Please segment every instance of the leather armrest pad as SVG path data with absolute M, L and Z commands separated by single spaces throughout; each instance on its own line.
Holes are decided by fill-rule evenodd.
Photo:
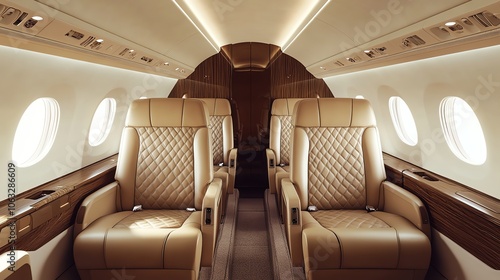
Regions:
M 276 158 L 275 154 L 273 150 L 268 148 L 267 150 L 266 148 L 266 156 L 267 160 L 266 162 L 268 173 L 268 177 L 270 193 L 272 194 L 276 193 L 275 179 L 276 167 Z M 271 167 L 270 162 L 272 158 L 273 162 L 273 164 Z
M 229 168 L 233 168 L 236 169 L 237 157 L 237 148 L 234 148 L 229 151 L 229 159 L 228 164 Z M 231 167 L 230 162 L 231 164 L 231 160 L 234 160 L 234 165 L 235 166 Z
M 299 197 L 297 193 L 293 184 L 288 178 L 284 178 L 282 181 L 282 194 L 286 218 L 285 222 L 290 223 L 290 219 L 292 214 L 291 211 L 292 208 L 297 208 L 299 211 L 298 216 L 299 214 L 299 218 L 298 222 L 300 226 L 301 220 L 300 215 L 301 205 Z
M 382 184 L 383 190 L 383 211 L 399 215 L 407 219 L 423 232 L 430 238 L 430 227 L 429 218 L 425 206 L 418 197 L 406 190 L 388 181 L 384 181 Z
M 202 208 L 201 228 L 203 236 L 202 262 L 201 265 L 204 266 L 210 266 L 212 262 L 212 259 L 214 252 L 217 238 L 220 214 L 221 209 L 220 208 L 222 197 L 222 180 L 219 178 L 214 178 L 207 188 L 203 201 Z M 210 224 L 206 224 L 208 216 L 207 211 L 208 207 L 211 209 L 210 216 Z
M 225 184 L 226 186 L 229 180 L 229 174 L 224 171 L 220 170 L 219 170 L 215 172 L 214 173 L 214 178 L 222 179 L 221 180 L 221 185 L 223 188 Z
M 218 212 L 221 201 L 222 193 L 222 180 L 219 178 L 214 178 L 207 188 L 203 201 L 202 207 L 202 211 L 205 211 L 206 208 L 212 208 L 213 218 L 217 217 L 216 212 Z M 203 221 L 202 225 L 205 224 Z
M 82 203 L 78 211 L 75 224 L 74 233 L 74 238 L 89 225 L 94 221 L 103 216 L 118 212 L 118 207 L 119 185 L 116 181 L 98 190 L 87 197 Z
M 302 237 L 302 225 L 303 225 L 300 199 L 293 184 L 288 177 L 282 180 L 283 216 L 286 234 L 292 262 L 292 266 L 303 266 Z M 296 209 L 296 213 L 292 213 L 292 209 Z

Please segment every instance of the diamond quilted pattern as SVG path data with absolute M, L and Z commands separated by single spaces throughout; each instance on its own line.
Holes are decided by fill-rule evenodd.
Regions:
M 223 128 L 222 124 L 225 116 L 219 116 L 215 115 L 210 117 L 210 123 L 209 127 L 211 130 L 211 135 L 213 154 L 213 165 L 217 165 L 220 163 L 224 162 L 223 141 Z
M 143 211 L 135 212 L 128 216 L 124 219 L 115 225 L 114 228 L 146 229 L 171 228 L 177 228 L 181 227 L 185 220 L 189 217 L 191 213 L 185 210 L 145 210 Z
M 142 204 L 144 209 L 183 209 L 194 206 L 194 160 L 192 147 L 195 133 L 198 129 L 190 127 L 144 127 L 137 129 L 140 141 L 140 147 L 138 160 L 135 195 L 135 204 Z
M 364 128 L 312 127 L 305 129 L 310 141 L 309 160 L 308 166 L 309 172 L 309 205 L 314 205 L 321 209 L 363 209 L 366 205 L 366 197 L 364 175 L 364 165 L 361 141 Z
M 331 229 L 334 228 L 386 228 L 390 227 L 386 223 L 363 210 L 322 210 L 324 211 L 311 212 L 311 214 L 323 227 Z
M 290 140 L 292 129 L 292 117 L 290 116 L 278 116 L 279 119 L 281 123 L 280 142 L 280 156 L 281 154 L 280 163 L 282 163 L 288 165 L 290 162 Z

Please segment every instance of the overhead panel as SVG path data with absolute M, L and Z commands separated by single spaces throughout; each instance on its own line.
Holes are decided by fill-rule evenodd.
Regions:
M 325 59 L 325 55 L 330 55 L 342 52 L 346 49 L 349 49 L 355 44 L 348 36 L 337 29 L 333 26 L 327 24 L 323 21 L 319 20 L 314 20 L 309 26 L 285 52 L 289 55 L 299 60 L 304 65 L 310 65 L 322 60 Z M 314 32 L 310 32 L 310 30 L 314 30 Z
M 355 48 L 401 29 L 415 24 L 422 20 L 464 3 L 469 0 L 451 0 L 441 1 L 423 0 L 419 1 L 407 0 L 366 1 L 362 0 L 337 0 L 329 3 L 321 13 L 316 17 L 315 22 L 304 31 L 287 53 L 293 56 L 307 66 L 311 65 L 324 59 Z M 310 46 L 310 53 L 302 47 L 295 46 Z
M 2 44 L 37 51 L 128 69 L 158 74 L 175 78 L 184 78 L 191 74 L 199 63 L 216 52 L 203 37 L 179 11 L 172 1 L 122 1 L 110 5 L 109 1 L 96 1 L 92 0 L 80 1 L 22 0 L 14 1 L 0 0 L 0 31 L 3 35 Z M 32 20 L 33 15 L 41 16 L 43 20 Z M 33 43 L 25 43 L 31 39 Z
M 372 21 L 364 21 L 365 30 L 361 29 L 362 23 L 350 27 L 351 31 L 349 37 L 354 44 L 350 47 L 348 41 L 336 43 L 343 46 L 332 51 L 320 46 L 316 48 L 319 60 L 306 65 L 308 70 L 317 77 L 326 77 L 334 75 L 418 59 L 479 47 L 488 43 L 483 39 L 496 35 L 488 32 L 497 29 L 500 24 L 499 2 L 486 0 L 473 0 L 469 1 L 443 1 L 438 10 L 430 10 L 428 5 L 424 8 L 417 6 L 408 10 L 419 12 L 412 17 L 404 14 L 403 4 L 407 2 L 410 6 L 418 2 L 423 5 L 422 1 L 388 1 L 402 6 L 394 6 L 390 8 L 399 15 L 411 18 L 405 25 L 394 16 L 392 21 L 386 21 L 387 29 L 375 28 L 377 22 L 381 27 L 384 22 L 380 19 L 376 22 L 376 16 L 389 18 L 390 11 L 381 12 L 373 9 L 369 12 L 372 16 Z M 481 35 L 483 44 L 471 44 L 471 40 L 465 41 L 458 40 Z M 335 23 L 339 18 L 332 20 L 331 13 L 328 22 L 336 25 L 345 33 L 348 29 L 341 24 Z M 370 36 L 370 25 L 374 30 L 380 30 L 381 37 Z M 311 62 L 310 55 L 297 53 L 295 57 L 299 58 L 303 57 L 308 59 L 307 63 Z M 318 18 L 321 22 L 326 16 L 322 13 Z M 308 30 L 298 40 L 307 35 L 312 30 Z M 331 5 L 324 11 L 331 12 Z M 345 14 L 344 5 L 340 11 Z M 417 23 L 411 24 L 414 20 Z
M 174 60 L 181 61 L 189 67 L 194 69 L 199 63 L 216 52 L 203 38 L 201 34 L 195 29 L 178 9 L 172 1 L 157 1 L 153 0 L 141 1 L 128 0 L 116 1 L 112 4 L 108 1 L 92 0 L 78 1 L 80 0 L 67 1 L 37 0 L 37 1 L 84 22 L 89 23 L 117 36 L 140 45 L 167 57 L 169 53 L 175 52 Z M 197 51 L 193 52 L 192 42 L 197 42 Z

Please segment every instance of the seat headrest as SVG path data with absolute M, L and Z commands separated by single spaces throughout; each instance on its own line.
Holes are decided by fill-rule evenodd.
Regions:
M 209 116 L 224 116 L 231 115 L 231 106 L 229 100 L 220 98 L 196 98 L 197 100 L 201 100 L 207 104 L 208 112 Z
M 275 99 L 273 102 L 271 110 L 271 115 L 284 116 L 291 116 L 293 113 L 293 111 L 295 104 L 299 101 L 304 99 L 298 98 L 284 98 L 282 99 Z
M 372 108 L 370 104 L 367 100 L 363 99 L 337 98 L 320 98 L 316 99 L 308 99 L 300 101 L 295 107 L 295 109 L 292 122 L 294 126 L 301 127 L 370 127 L 376 125 L 376 119 Z
M 202 101 L 193 99 L 171 98 L 154 98 L 150 99 L 139 99 L 132 102 L 129 108 L 125 126 L 134 127 L 203 127 L 208 125 L 208 113 L 204 103 Z

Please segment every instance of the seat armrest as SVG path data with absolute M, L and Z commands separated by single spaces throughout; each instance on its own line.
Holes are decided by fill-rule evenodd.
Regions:
M 382 183 L 383 195 L 383 210 L 386 212 L 392 213 L 403 217 L 407 219 L 423 232 L 430 238 L 431 231 L 430 226 L 429 218 L 426 207 L 418 197 L 406 190 L 389 181 L 385 181 Z
M 235 179 L 237 168 L 237 148 L 234 148 L 230 150 L 229 155 L 228 162 L 229 178 L 227 192 L 228 194 L 232 194 L 234 191 L 234 187 Z
M 203 201 L 202 208 L 202 215 L 201 228 L 203 236 L 202 262 L 201 266 L 211 266 L 212 262 L 212 258 L 215 250 L 216 239 L 218 234 L 218 228 L 220 221 L 220 208 L 222 197 L 222 180 L 219 178 L 214 178 L 207 188 Z
M 282 196 L 283 200 L 282 204 L 283 208 L 282 211 L 286 234 L 292 262 L 293 266 L 303 266 L 302 241 L 302 226 L 301 205 L 299 197 L 293 184 L 288 177 L 282 180 Z
M 103 216 L 111 214 L 117 212 L 119 207 L 119 185 L 117 181 L 115 181 L 96 191 L 85 198 L 80 207 L 77 214 L 74 229 L 74 237 L 75 237 L 88 226 L 93 222 L 99 218 Z
M 276 168 L 276 157 L 274 151 L 271 149 L 266 149 L 267 166 L 268 174 L 268 179 L 269 189 L 271 194 L 275 194 L 276 192 L 276 184 L 275 180 Z
M 229 175 L 228 170 L 224 169 L 219 169 L 218 171 L 214 172 L 214 178 L 217 178 L 221 179 L 222 183 L 221 196 L 221 203 L 220 207 L 219 212 L 221 219 L 225 214 L 225 208 L 226 208 L 229 184 Z
M 0 279 L 9 279 L 16 280 L 14 279 L 32 280 L 32 275 L 30 261 L 30 257 L 26 251 L 15 250 L 13 249 L 8 251 L 7 251 L 0 255 Z

